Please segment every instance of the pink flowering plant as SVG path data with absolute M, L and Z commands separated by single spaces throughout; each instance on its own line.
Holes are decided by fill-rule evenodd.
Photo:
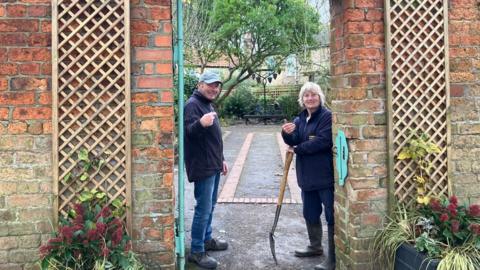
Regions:
M 65 270 L 76 269 L 92 269 L 97 270 L 114 269 L 135 270 L 144 269 L 131 248 L 131 242 L 122 219 L 127 209 L 118 198 L 110 202 L 106 193 L 94 189 L 90 190 L 86 188 L 79 195 L 78 201 L 72 207 L 67 216 L 61 217 L 57 230 L 53 233 L 53 237 L 44 245 L 40 246 L 40 265 L 42 270 L 53 269 Z M 78 161 L 71 172 L 65 175 L 62 182 L 67 183 L 71 181 L 85 182 L 90 180 L 91 174 L 100 171 L 105 161 L 84 149 L 80 149 L 77 154 Z
M 442 255 L 442 250 L 463 246 L 470 246 L 480 251 L 480 206 L 476 204 L 472 204 L 468 206 L 460 204 L 456 196 L 452 196 L 448 199 L 440 199 L 432 198 L 428 205 L 421 205 L 418 209 L 420 216 L 417 223 L 417 232 L 420 236 L 415 239 L 417 250 L 426 252 L 432 257 L 437 257 Z
M 387 266 L 388 269 L 393 269 L 397 249 L 404 243 L 414 245 L 417 251 L 427 254 L 429 258 L 439 259 L 437 270 L 463 269 L 468 270 L 478 270 L 480 263 L 480 206 L 476 204 L 465 205 L 460 203 L 455 195 L 448 198 L 441 198 L 431 197 L 428 203 L 423 202 L 408 206 L 400 203 L 397 210 L 393 212 L 391 216 L 387 216 L 387 221 L 383 229 L 378 231 L 371 247 L 376 261 L 381 265 Z
M 79 203 L 74 204 L 73 209 L 69 212 L 67 217 L 61 219 L 59 226 L 53 237 L 44 245 L 40 247 L 41 259 L 41 270 L 53 269 L 144 269 L 131 249 L 131 242 L 129 236 L 127 235 L 124 223 L 121 218 L 125 211 L 124 207 L 119 200 L 114 200 L 111 205 L 105 205 L 107 198 L 105 193 L 94 190 L 86 190 L 81 193 Z
M 460 204 L 456 196 L 441 199 L 433 198 L 426 204 L 419 205 L 417 209 L 418 216 L 415 228 L 415 246 L 418 251 L 427 253 L 431 258 L 441 258 L 439 269 L 448 269 L 448 266 L 457 261 L 463 261 L 463 265 L 480 266 L 480 206 L 476 204 L 466 205 Z M 461 269 L 471 269 L 467 267 Z

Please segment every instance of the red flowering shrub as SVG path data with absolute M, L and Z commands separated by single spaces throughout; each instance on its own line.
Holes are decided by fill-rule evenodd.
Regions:
M 461 246 L 470 242 L 475 246 L 480 248 L 480 205 L 473 205 L 467 206 L 459 204 L 457 197 L 453 196 L 448 199 L 431 199 L 429 204 L 420 206 L 419 211 L 422 217 L 429 221 L 428 224 L 422 223 L 422 233 L 427 232 L 429 237 L 449 247 Z
M 143 268 L 131 250 L 131 242 L 129 237 L 126 232 L 124 224 L 120 218 L 124 212 L 124 208 L 120 202 L 116 201 L 111 205 L 105 205 L 106 199 L 105 193 L 99 192 L 94 190 L 83 192 L 80 198 L 81 202 L 74 205 L 73 209 L 69 213 L 67 217 L 61 219 L 59 226 L 53 237 L 44 245 L 40 247 L 42 269 L 103 269 L 107 266 L 114 267 L 111 269 L 143 269 Z

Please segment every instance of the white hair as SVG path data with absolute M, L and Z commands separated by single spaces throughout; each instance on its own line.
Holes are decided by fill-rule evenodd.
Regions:
M 324 106 L 325 102 L 325 96 L 321 88 L 318 84 L 311 82 L 306 82 L 301 88 L 298 98 L 298 102 L 300 106 L 300 107 L 304 108 L 303 100 L 303 96 L 304 96 L 306 92 L 312 92 L 316 94 L 320 97 L 320 103 L 322 107 Z

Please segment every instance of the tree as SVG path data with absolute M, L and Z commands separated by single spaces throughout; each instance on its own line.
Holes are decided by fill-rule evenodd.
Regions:
M 318 12 L 302 0 L 215 0 L 212 15 L 214 24 L 217 28 L 215 35 L 215 40 L 222 54 L 228 57 L 233 66 L 229 70 L 229 74 L 224 83 L 226 90 L 223 96 L 219 97 L 217 103 L 221 103 L 239 83 L 249 78 L 258 70 L 265 66 L 267 60 L 272 59 L 269 63 L 279 66 L 288 55 L 301 51 L 312 48 L 315 43 L 314 35 L 319 31 Z
M 278 70 L 285 58 L 292 54 L 312 50 L 316 44 L 315 36 L 319 31 L 319 17 L 315 9 L 302 0 L 214 0 L 209 4 L 199 5 L 203 0 L 199 0 L 195 5 L 192 0 L 189 5 L 198 9 L 210 8 L 206 11 L 197 11 L 198 14 L 209 14 L 203 19 L 196 19 L 197 23 L 196 27 L 202 22 L 206 27 L 198 30 L 198 34 L 192 30 L 188 35 L 197 35 L 196 39 L 201 37 L 208 43 L 186 43 L 187 51 L 196 52 L 198 58 L 201 54 L 201 64 L 204 68 L 208 63 L 223 57 L 227 57 L 230 63 L 228 75 L 224 82 L 225 93 L 217 99 L 217 104 L 221 104 L 224 100 L 238 84 L 249 78 L 257 71 L 264 69 L 269 62 L 268 69 Z M 184 28 L 189 29 L 192 25 L 188 25 Z M 202 31 L 208 27 L 209 31 Z
M 184 1 L 184 18 L 183 22 L 184 26 L 184 34 L 185 60 L 189 63 L 186 65 L 199 65 L 201 72 L 203 72 L 207 64 L 215 60 L 220 57 L 220 52 L 216 43 L 213 42 L 215 29 L 214 30 L 213 21 L 210 15 L 213 5 L 213 0 L 194 0 L 192 1 Z

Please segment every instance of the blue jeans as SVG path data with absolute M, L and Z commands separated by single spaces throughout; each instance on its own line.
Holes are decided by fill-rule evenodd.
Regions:
M 204 241 L 212 239 L 212 229 L 211 225 L 214 208 L 217 201 L 217 196 L 220 177 L 220 173 L 211 176 L 194 182 L 194 194 L 196 203 L 192 225 L 191 238 L 192 236 L 191 249 L 191 253 L 204 252 Z
M 333 227 L 334 223 L 334 188 L 324 189 L 309 191 L 303 191 L 301 192 L 303 203 L 303 214 L 305 219 L 307 223 L 312 224 L 320 224 L 320 217 L 322 213 L 322 203 L 325 211 L 325 217 L 328 225 Z

